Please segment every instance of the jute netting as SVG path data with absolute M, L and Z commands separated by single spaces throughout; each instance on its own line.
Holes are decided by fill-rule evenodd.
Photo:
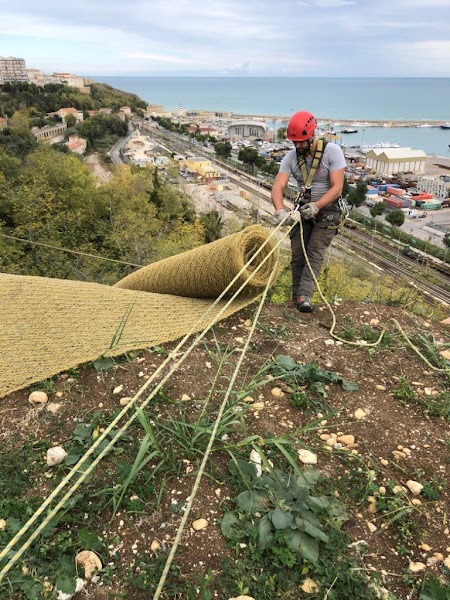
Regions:
M 0 274 L 0 397 L 78 365 L 105 356 L 116 356 L 130 350 L 144 348 L 174 340 L 186 334 L 196 325 L 195 332 L 203 329 L 227 302 L 223 298 L 200 323 L 196 324 L 203 314 L 268 238 L 268 232 L 259 226 L 251 226 L 242 231 L 212 243 L 139 269 L 112 287 L 98 284 L 37 277 Z M 220 318 L 225 318 L 249 304 L 261 293 L 276 262 L 277 253 L 273 252 L 240 295 L 233 302 Z M 236 291 L 270 252 L 276 243 L 271 239 L 233 286 Z

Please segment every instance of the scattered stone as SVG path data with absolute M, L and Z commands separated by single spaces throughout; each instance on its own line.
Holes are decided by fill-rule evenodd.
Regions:
M 386 389 L 386 387 L 382 385 L 378 384 L 377 383 L 376 388 L 377 390 L 381 391 L 385 391 Z
M 367 500 L 369 504 L 368 511 L 369 513 L 374 514 L 377 512 L 376 500 L 375 497 L 371 496 L 368 496 Z
M 429 545 L 425 543 L 421 543 L 419 546 L 419 548 L 427 552 L 431 551 L 432 549 Z
M 450 361 L 450 350 L 443 350 L 438 353 L 445 359 Z
M 412 572 L 418 572 L 423 571 L 426 567 L 426 565 L 424 563 L 420 562 L 415 562 L 411 561 L 409 564 L 409 570 Z
M 335 343 L 336 342 L 332 339 L 326 339 L 324 342 L 326 346 L 333 346 Z
M 62 398 L 64 394 L 62 393 L 64 392 L 59 391 L 57 392 L 56 392 L 55 396 L 58 398 Z
M 59 446 L 48 448 L 47 455 L 47 466 L 54 466 L 59 464 L 63 462 L 66 458 L 67 454 L 63 447 Z
M 379 324 L 380 322 L 378 318 L 374 318 L 372 319 L 371 319 L 369 323 L 371 327 L 372 326 L 375 326 Z
M 418 506 L 422 504 L 421 500 L 417 498 L 413 498 L 411 501 L 411 502 L 414 506 Z
M 413 386 L 422 387 L 424 386 L 424 384 L 420 382 L 415 381 L 411 383 Z
M 254 465 L 256 469 L 256 473 L 257 477 L 261 477 L 262 473 L 262 460 L 260 455 L 257 451 L 253 449 L 250 454 L 250 460 L 249 462 Z
M 396 494 L 404 492 L 404 490 L 402 486 L 397 485 L 393 487 L 393 493 Z
M 447 556 L 443 562 L 444 566 L 449 569 L 450 569 L 450 556 Z
M 387 466 L 389 463 L 389 461 L 385 459 L 381 459 L 380 461 L 383 466 Z
M 181 401 L 190 401 L 191 399 L 191 397 L 189 395 L 185 394 L 183 394 L 181 398 Z
M 418 482 L 411 480 L 410 480 L 406 482 L 406 487 L 415 495 L 420 495 L 423 489 L 423 485 Z
M 395 450 L 391 452 L 397 460 L 401 458 L 406 458 L 406 453 L 405 453 L 402 451 Z
M 245 396 L 247 397 L 243 398 L 243 402 L 249 403 L 253 403 L 255 399 L 250 396 Z
M 236 337 L 235 340 L 238 344 L 243 344 L 245 342 L 244 338 L 240 337 Z
M 430 396 L 432 395 L 433 389 L 429 387 L 425 387 L 424 390 L 425 395 Z
M 384 486 L 380 486 L 378 491 L 379 491 L 380 494 L 385 495 L 386 493 L 386 488 Z
M 123 397 L 119 400 L 119 404 L 122 406 L 125 406 L 129 403 L 132 398 L 130 397 Z
M 352 435 L 342 435 L 337 438 L 337 441 L 347 446 L 352 445 L 355 443 L 355 437 Z
M 228 599 L 230 600 L 256 600 L 253 597 L 241 595 L 240 596 L 231 598 Z
M 205 529 L 208 525 L 209 524 L 207 520 L 205 519 L 198 519 L 192 523 L 192 526 L 195 531 L 199 531 Z
M 298 454 L 300 461 L 304 464 L 317 464 L 317 455 L 310 451 L 305 449 L 300 449 L 299 451 L 298 449 Z
M 150 549 L 153 553 L 157 553 L 157 552 L 161 547 L 160 543 L 156 540 L 153 540 L 151 544 Z
M 6 524 L 7 524 L 5 519 L 0 519 L 0 531 L 2 531 L 6 529 Z
M 75 560 L 76 564 L 83 567 L 85 576 L 87 579 L 91 579 L 92 575 L 94 575 L 96 571 L 102 571 L 102 564 L 98 556 L 94 552 L 89 550 L 84 550 L 86 551 L 82 551 L 76 555 Z
M 274 387 L 271 391 L 272 396 L 273 396 L 277 398 L 281 398 L 285 396 L 284 392 L 278 387 Z
M 367 415 L 365 411 L 363 409 L 359 408 L 354 412 L 354 417 L 359 420 L 362 419 L 364 419 Z
M 42 391 L 34 391 L 29 395 L 28 400 L 30 404 L 46 404 L 48 401 L 48 397 L 46 393 Z
M 84 580 L 80 578 L 76 578 L 76 586 L 75 591 L 73 594 L 69 594 L 62 591 L 56 589 L 57 594 L 57 600 L 69 600 L 84 588 L 85 582 Z
M 251 405 L 251 409 L 254 411 L 258 412 L 264 409 L 264 402 L 258 401 L 259 402 L 255 402 Z
M 249 319 L 248 319 L 244 321 L 244 326 L 246 327 L 250 327 L 252 325 L 252 321 Z
M 434 552 L 436 553 L 433 553 L 433 557 L 435 558 L 437 562 L 442 562 L 444 561 L 444 557 L 442 553 L 438 552 Z
M 373 533 L 377 530 L 377 527 L 372 523 L 368 521 L 367 522 L 367 526 L 370 532 Z
M 317 583 L 312 579 L 308 577 L 307 577 L 300 588 L 306 593 L 316 593 L 319 591 L 319 587 Z
M 118 385 L 120 386 L 115 387 L 113 391 L 113 394 L 120 394 L 118 393 L 122 392 L 124 386 L 122 385 Z
M 61 406 L 61 404 L 59 403 L 48 403 L 46 407 L 47 411 L 51 412 L 53 414 L 57 414 Z

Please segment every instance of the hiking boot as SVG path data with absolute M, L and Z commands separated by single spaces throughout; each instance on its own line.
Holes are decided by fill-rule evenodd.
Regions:
M 313 304 L 311 302 L 308 298 L 300 297 L 297 300 L 297 308 L 300 312 L 305 313 L 309 313 L 313 312 L 314 308 Z

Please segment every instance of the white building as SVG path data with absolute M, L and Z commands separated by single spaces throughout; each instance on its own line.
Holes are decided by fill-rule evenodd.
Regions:
M 265 123 L 251 120 L 240 120 L 238 121 L 232 121 L 228 126 L 228 135 L 230 138 L 235 137 L 243 138 L 248 137 L 264 137 L 267 132 L 267 127 Z
M 8 82 L 28 82 L 28 78 L 26 70 L 25 60 L 21 58 L 9 57 L 0 57 L 0 84 Z
M 419 174 L 424 173 L 426 168 L 427 156 L 423 150 L 413 150 L 407 146 L 402 148 L 378 148 L 370 150 L 366 155 L 366 170 L 372 170 L 381 175 L 389 175 L 408 172 Z
M 426 193 L 431 194 L 437 198 L 442 199 L 447 199 L 450 186 L 440 178 L 429 176 L 423 176 L 418 178 L 417 184 L 417 188 L 422 192 Z

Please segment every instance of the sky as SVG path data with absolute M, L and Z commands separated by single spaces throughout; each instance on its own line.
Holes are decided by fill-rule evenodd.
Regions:
M 135 0 L 128 3 L 121 0 L 81 0 L 56 4 L 47 0 L 22 0 L 18 3 L 0 0 L 0 56 L 15 56 L 25 59 L 27 68 L 37 68 L 45 73 L 70 72 L 81 76 L 194 76 L 345 77 L 450 77 L 450 0 L 271 0 Z

